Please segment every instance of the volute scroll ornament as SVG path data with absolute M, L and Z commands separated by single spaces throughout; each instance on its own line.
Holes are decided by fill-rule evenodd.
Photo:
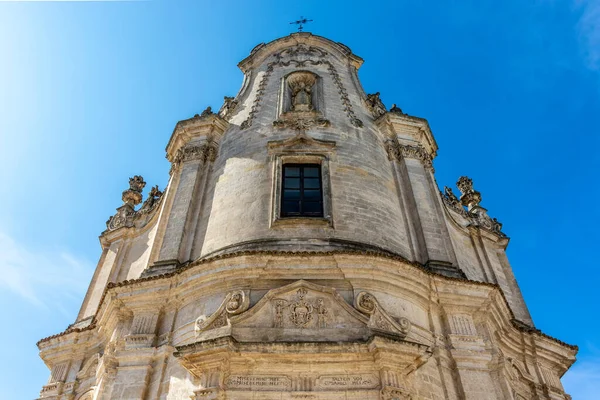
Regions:
M 225 298 L 217 310 L 211 316 L 201 315 L 196 319 L 194 329 L 197 337 L 203 332 L 209 330 L 223 327 L 231 325 L 228 317 L 242 313 L 249 308 L 249 297 L 245 291 L 241 290 L 237 290 L 227 294 Z
M 406 318 L 402 317 L 395 319 L 388 315 L 381 307 L 374 296 L 367 292 L 360 292 L 355 299 L 354 305 L 356 309 L 370 316 L 369 323 L 369 327 L 398 334 L 399 336 L 404 337 L 409 333 L 411 326 L 410 321 Z

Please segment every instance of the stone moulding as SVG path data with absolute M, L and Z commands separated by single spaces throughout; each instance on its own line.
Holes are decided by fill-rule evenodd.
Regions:
M 418 269 L 422 273 L 443 281 L 491 288 L 502 301 L 507 312 L 510 316 L 510 322 L 513 328 L 520 332 L 531 334 L 544 338 L 573 351 L 578 351 L 578 346 L 569 344 L 544 333 L 540 330 L 530 326 L 516 319 L 504 294 L 497 284 L 444 276 L 428 270 L 423 266 L 417 263 L 408 261 L 400 256 L 371 251 L 350 251 L 346 250 L 321 252 L 313 251 L 309 252 L 257 251 L 245 251 L 220 255 L 210 258 L 200 259 L 186 265 L 176 271 L 165 274 L 149 277 L 122 281 L 117 283 L 109 283 L 106 288 L 99 303 L 98 312 L 86 327 L 78 327 L 72 326 L 60 333 L 42 339 L 37 342 L 38 347 L 42 352 L 45 347 L 52 345 L 58 339 L 70 334 L 80 334 L 92 331 L 97 328 L 97 319 L 107 305 L 107 295 L 120 288 L 143 285 L 177 276 L 199 266 L 204 266 L 218 260 L 236 259 L 240 257 L 259 256 L 302 257 L 331 256 L 340 255 L 362 257 L 375 257 L 399 262 Z

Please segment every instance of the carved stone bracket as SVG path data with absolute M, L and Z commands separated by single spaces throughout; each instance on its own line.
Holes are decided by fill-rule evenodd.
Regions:
M 142 191 L 146 184 L 141 176 L 136 175 L 129 180 L 130 188 L 124 191 L 122 195 L 122 199 L 124 203 L 121 207 L 117 208 L 117 213 L 106 222 L 108 232 L 124 227 L 131 227 L 135 226 L 142 227 L 148 222 L 149 219 L 144 219 L 140 217 L 150 215 L 156 209 L 162 198 L 162 193 L 157 186 L 152 188 L 146 200 L 138 211 L 135 210 L 135 206 L 142 202 Z

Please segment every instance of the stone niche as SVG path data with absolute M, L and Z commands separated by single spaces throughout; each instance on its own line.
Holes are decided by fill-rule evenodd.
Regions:
M 177 348 L 176 356 L 187 370 L 197 378 L 196 398 L 201 399 L 380 399 L 409 399 L 414 393 L 412 373 L 427 361 L 432 351 L 427 345 L 405 340 L 412 324 L 404 318 L 394 319 L 383 310 L 373 295 L 362 291 L 356 297 L 354 306 L 350 305 L 333 289 L 301 280 L 281 288 L 271 290 L 254 306 L 248 310 L 247 292 L 239 291 L 229 293 L 217 311 L 210 316 L 199 316 L 196 325 L 196 341 Z

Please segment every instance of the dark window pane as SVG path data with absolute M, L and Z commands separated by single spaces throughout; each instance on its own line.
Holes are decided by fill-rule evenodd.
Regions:
M 305 190 L 304 193 L 304 200 L 309 201 L 320 201 L 321 199 L 321 194 L 320 190 Z
M 283 204 L 283 213 L 286 214 L 291 214 L 295 213 L 299 214 L 300 212 L 300 206 L 299 202 L 295 201 L 284 201 Z
M 298 167 L 290 167 L 286 166 L 285 168 L 284 175 L 287 177 L 299 177 L 300 175 L 300 168 Z
M 317 167 L 305 167 L 304 170 L 304 176 L 307 177 L 314 177 L 318 178 L 319 176 L 319 168 Z
M 284 196 L 284 201 L 293 200 L 297 201 L 300 200 L 300 190 L 290 190 L 286 189 L 283 194 Z
M 320 188 L 320 182 L 318 178 L 305 178 L 304 181 L 304 188 L 307 189 L 316 189 Z
M 303 205 L 303 213 L 306 213 L 314 215 L 318 215 L 322 214 L 321 203 L 319 202 L 304 202 Z
M 284 183 L 284 188 L 287 189 L 299 189 L 300 187 L 300 179 L 298 178 L 285 178 Z

